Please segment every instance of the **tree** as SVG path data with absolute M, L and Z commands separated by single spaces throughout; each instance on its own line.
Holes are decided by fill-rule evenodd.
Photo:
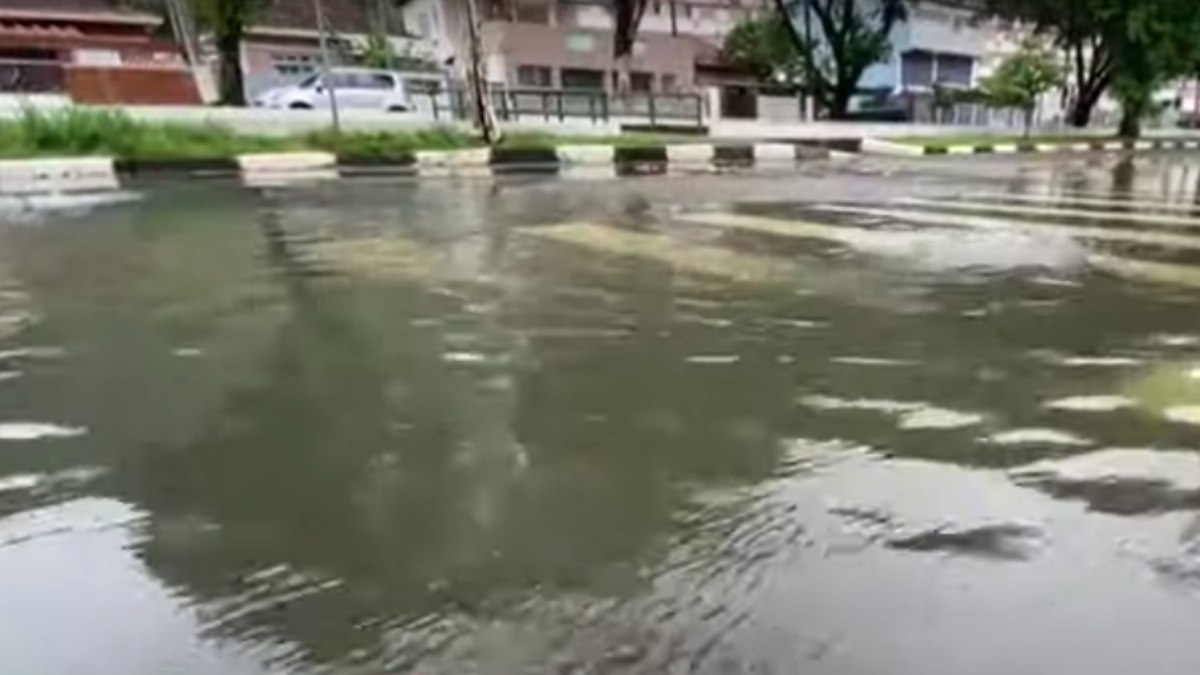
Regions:
M 1104 19 L 1107 10 L 1120 0 L 1057 0 L 1050 2 L 1043 0 L 986 0 L 986 12 L 992 16 L 1023 23 L 1038 33 L 1050 36 L 1066 56 L 1070 65 L 1070 87 L 1072 94 L 1067 119 L 1072 126 L 1085 127 L 1089 124 L 1094 108 L 1111 85 L 1114 77 L 1114 61 L 1105 30 Z
M 194 0 L 196 14 L 201 23 L 212 32 L 219 59 L 219 80 L 220 90 L 219 103 L 226 105 L 245 105 L 244 79 L 240 59 L 241 44 L 245 33 L 245 28 L 266 6 L 267 0 Z
M 1193 0 L 1022 0 L 988 0 L 987 9 L 991 14 L 1028 23 L 1037 30 L 1053 34 L 1056 41 L 1073 59 L 1075 98 L 1069 118 L 1075 126 L 1084 126 L 1089 120 L 1092 109 L 1104 91 L 1111 87 L 1123 104 L 1122 135 L 1135 136 L 1140 132 L 1140 119 L 1150 110 L 1156 88 L 1170 78 L 1186 73 L 1198 49 L 1194 36 L 1200 28 L 1200 4 Z
M 794 83 L 802 79 L 804 68 L 803 58 L 792 41 L 782 18 L 776 15 L 748 19 L 735 26 L 725 38 L 722 53 L 726 60 L 752 73 L 761 81 L 780 81 Z
M 1062 72 L 1055 54 L 1046 48 L 1038 41 L 1031 39 L 1025 41 L 1018 52 L 1005 59 L 996 70 L 982 85 L 990 101 L 998 105 L 1020 108 L 1023 112 L 1024 135 L 1029 136 L 1037 103 L 1042 94 L 1062 85 Z
M 1193 0 L 1140 0 L 1136 3 L 1113 1 L 1117 3 L 1104 16 L 1109 44 L 1114 56 L 1114 90 L 1121 102 L 1123 113 L 1119 133 L 1125 138 L 1135 138 L 1140 135 L 1142 119 L 1151 111 L 1156 91 L 1169 80 L 1189 73 L 1200 49 L 1194 38 L 1200 30 L 1200 5 Z
M 615 59 L 627 58 L 632 52 L 640 23 L 649 0 L 612 0 L 612 10 L 615 16 L 615 24 L 613 48 Z
M 891 51 L 890 34 L 897 24 L 906 20 L 909 0 L 804 0 L 801 11 L 795 11 L 795 0 L 775 0 L 776 9 L 804 63 L 806 87 L 814 94 L 834 119 L 846 116 L 852 96 L 856 93 L 860 79 L 868 67 L 884 59 Z M 798 15 L 814 23 L 810 40 L 801 34 L 796 25 Z

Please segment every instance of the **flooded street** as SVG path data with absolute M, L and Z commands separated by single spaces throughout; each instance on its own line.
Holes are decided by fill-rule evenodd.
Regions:
M 78 212 L 0 214 L 0 672 L 17 674 L 418 673 L 422 675 L 630 674 L 999 675 L 1046 673 L 1194 675 L 1200 666 L 1200 156 L 1161 154 L 1035 159 L 849 160 L 782 175 L 674 176 L 588 182 L 535 178 L 420 182 L 373 178 L 251 189 L 217 181 L 146 184 L 139 200 Z

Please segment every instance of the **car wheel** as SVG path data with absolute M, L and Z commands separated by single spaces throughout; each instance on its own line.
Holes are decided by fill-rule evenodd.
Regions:
M 408 112 L 409 108 L 407 106 L 399 105 L 392 105 L 387 108 L 387 112 L 398 113 Z
M 293 110 L 307 110 L 312 109 L 312 106 L 306 103 L 300 102 L 294 102 L 287 107 Z

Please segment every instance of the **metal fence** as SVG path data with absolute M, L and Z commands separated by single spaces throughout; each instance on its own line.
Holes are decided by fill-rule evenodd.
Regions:
M 938 107 L 933 114 L 933 123 L 946 125 L 1014 129 L 1021 129 L 1024 125 L 1024 112 L 1017 108 L 992 106 L 981 103 L 962 103 L 949 107 Z M 1042 109 L 1035 111 L 1034 126 L 1043 129 L 1060 127 L 1065 124 L 1062 113 L 1048 114 Z M 1101 110 L 1097 110 L 1092 114 L 1091 125 L 1103 128 L 1113 126 L 1119 122 L 1119 113 Z
M 651 126 L 670 125 L 703 126 L 706 114 L 704 97 L 697 94 L 637 93 L 613 96 L 601 90 L 508 89 L 493 89 L 491 93 L 493 108 L 500 121 L 540 120 L 565 122 L 570 120 L 589 121 L 594 123 L 633 118 L 640 122 L 645 121 Z M 435 119 L 459 120 L 472 118 L 470 92 L 459 86 L 446 91 L 421 95 L 428 97 L 430 111 Z

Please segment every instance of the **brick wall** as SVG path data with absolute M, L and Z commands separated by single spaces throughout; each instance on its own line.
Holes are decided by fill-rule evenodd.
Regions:
M 180 69 L 150 68 L 107 68 L 71 66 L 66 69 L 67 90 L 75 102 L 90 104 L 147 104 L 198 105 L 201 101 L 191 71 Z

